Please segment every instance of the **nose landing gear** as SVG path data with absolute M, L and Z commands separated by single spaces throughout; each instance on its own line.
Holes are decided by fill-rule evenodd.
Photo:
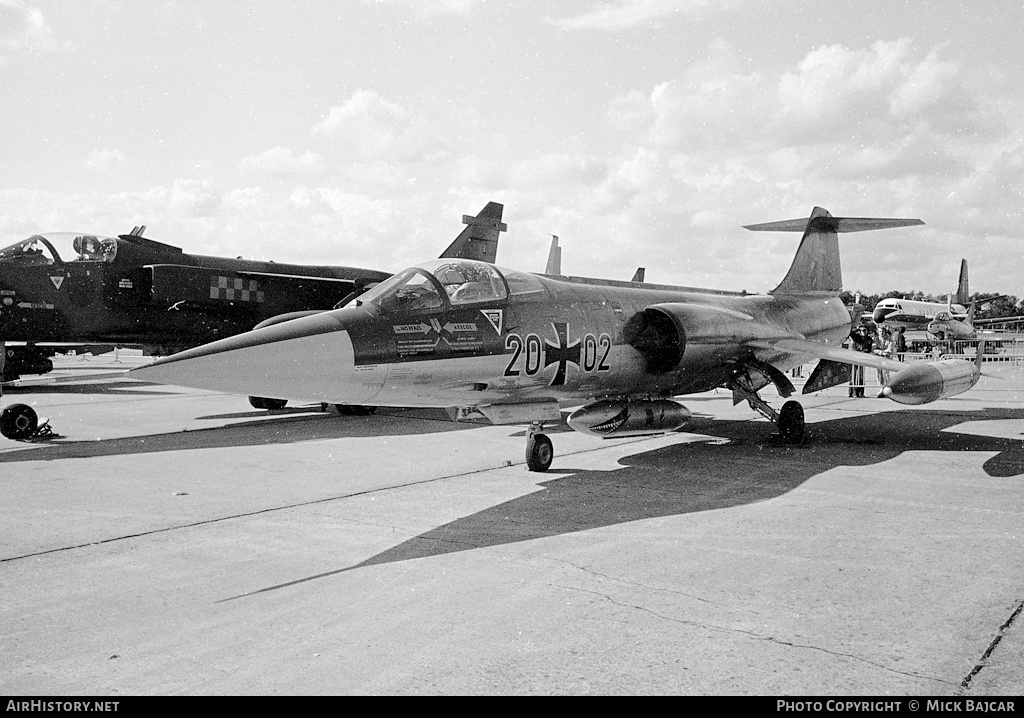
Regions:
M 542 422 L 536 422 L 530 425 L 528 432 L 526 451 L 526 460 L 529 471 L 544 472 L 550 467 L 554 455 L 552 443 L 546 434 L 540 433 L 543 427 Z

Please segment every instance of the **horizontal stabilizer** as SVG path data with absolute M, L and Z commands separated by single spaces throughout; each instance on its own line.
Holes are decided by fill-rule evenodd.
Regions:
M 909 218 L 857 218 L 835 217 L 822 207 L 814 207 L 809 218 L 745 225 L 746 229 L 756 231 L 791 231 L 802 232 L 803 236 L 789 271 L 780 284 L 769 294 L 778 295 L 803 295 L 836 296 L 842 289 L 842 277 L 838 238 L 838 233 L 920 225 L 924 224 L 921 220 Z
M 803 232 L 811 228 L 811 222 L 822 223 L 821 227 L 812 227 L 817 230 L 826 229 L 839 233 L 853 232 L 910 226 L 923 225 L 923 221 L 919 219 L 901 218 L 868 218 L 816 217 L 811 220 L 804 218 L 749 225 L 743 227 L 753 231 L 788 231 Z

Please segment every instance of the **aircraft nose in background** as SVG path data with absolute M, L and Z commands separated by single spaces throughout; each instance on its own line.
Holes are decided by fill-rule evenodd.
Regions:
M 884 322 L 885 318 L 895 310 L 890 307 L 886 307 L 876 306 L 872 314 L 872 319 L 876 324 Z
M 335 310 L 272 325 L 181 352 L 129 372 L 133 378 L 234 394 L 315 401 L 326 401 L 339 398 L 353 403 L 367 400 L 376 393 L 370 385 L 353 386 L 354 354 L 344 315 L 346 310 Z

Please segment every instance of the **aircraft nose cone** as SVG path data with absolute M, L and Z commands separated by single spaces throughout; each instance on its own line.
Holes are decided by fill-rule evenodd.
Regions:
M 178 353 L 130 371 L 131 377 L 161 383 L 243 395 L 316 401 L 328 400 L 330 394 L 337 395 L 337 387 L 350 379 L 354 364 L 354 355 L 342 310 L 326 312 L 265 327 Z

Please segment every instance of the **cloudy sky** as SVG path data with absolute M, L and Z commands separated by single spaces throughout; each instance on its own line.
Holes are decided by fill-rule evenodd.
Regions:
M 906 288 L 939 294 L 954 290 L 960 257 L 969 259 L 973 290 L 1024 295 L 1024 57 L 1020 50 L 1024 13 L 1020 0 L 834 0 L 828 3 L 793 0 L 278 0 L 0 0 L 0 243 L 7 244 L 39 231 L 73 230 L 115 235 L 145 223 L 148 236 L 199 253 L 396 270 L 438 254 L 487 200 L 502 202 L 509 227 L 498 252 L 499 265 L 541 272 L 551 232 L 561 237 L 565 273 L 628 279 L 636 266 L 646 266 L 648 281 L 759 291 L 772 289 L 788 268 L 799 235 L 749 233 L 739 225 L 807 216 L 816 204 L 839 216 L 920 217 L 927 226 L 841 236 L 845 287 L 870 293 Z

